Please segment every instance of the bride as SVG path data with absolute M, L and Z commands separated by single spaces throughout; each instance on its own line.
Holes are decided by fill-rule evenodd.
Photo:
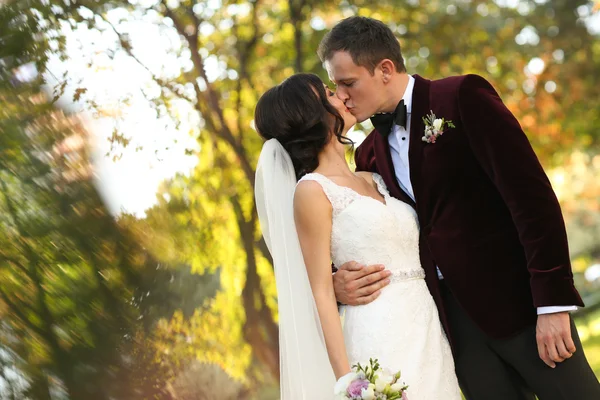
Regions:
M 418 247 L 419 229 L 415 211 L 407 204 L 391 197 L 381 177 L 370 173 L 353 173 L 346 162 L 344 145 L 353 144 L 345 135 L 357 121 L 341 101 L 313 74 L 296 74 L 265 93 L 258 102 L 255 113 L 255 128 L 266 141 L 261 152 L 256 173 L 256 199 L 262 231 L 274 260 L 279 305 L 281 390 L 281 400 L 311 399 L 332 399 L 335 382 L 350 373 L 352 365 L 376 358 L 385 369 L 402 372 L 402 379 L 409 387 L 407 393 L 411 400 L 459 400 L 461 396 L 454 370 L 452 354 L 439 320 L 437 309 L 424 281 L 425 274 L 420 264 Z M 376 300 L 365 306 L 342 306 L 343 326 L 338 311 L 331 274 L 331 264 L 340 265 L 352 260 L 368 265 L 383 264 L 391 273 L 390 284 L 383 289 Z

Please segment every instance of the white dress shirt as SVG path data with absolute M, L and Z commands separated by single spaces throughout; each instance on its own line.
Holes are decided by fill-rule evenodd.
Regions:
M 402 190 L 403 190 L 415 201 L 414 193 L 410 179 L 409 150 L 412 101 L 412 95 L 414 87 L 415 79 L 409 75 L 409 81 L 403 97 L 407 112 L 407 117 L 406 128 L 393 124 L 392 131 L 388 137 L 392 160 L 397 180 Z M 544 314 L 578 310 L 577 306 L 550 306 L 546 307 L 537 307 L 537 314 Z M 444 279 L 438 267 L 437 271 L 439 279 Z

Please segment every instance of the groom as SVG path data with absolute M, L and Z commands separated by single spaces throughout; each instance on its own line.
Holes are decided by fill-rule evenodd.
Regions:
M 569 311 L 584 305 L 573 283 L 565 228 L 559 205 L 550 183 L 519 124 L 487 81 L 476 75 L 457 76 L 433 81 L 406 72 L 399 44 L 390 29 L 380 21 L 362 17 L 351 17 L 339 23 L 324 38 L 319 47 L 319 55 L 337 89 L 337 95 L 360 122 L 370 117 L 375 128 L 355 152 L 357 170 L 376 172 L 383 177 L 392 195 L 416 209 L 421 229 L 420 252 L 427 283 L 440 311 L 440 316 L 453 346 L 457 375 L 464 394 L 468 400 L 535 399 L 534 393 L 542 400 L 567 399 L 587 400 L 600 399 L 600 386 L 586 359 Z M 353 305 L 365 304 L 377 298 L 390 273 L 381 266 L 363 266 L 347 262 L 334 275 L 334 285 L 338 302 Z

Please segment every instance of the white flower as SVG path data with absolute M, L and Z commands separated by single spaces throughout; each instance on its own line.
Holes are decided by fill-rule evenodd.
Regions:
M 394 374 L 389 370 L 385 368 L 383 368 L 380 373 L 380 378 L 381 378 L 385 380 L 389 383 L 391 383 L 394 379 Z
M 382 392 L 384 391 L 387 384 L 386 383 L 386 382 L 379 378 L 377 378 L 375 382 L 375 388 L 378 392 Z
M 386 382 L 380 379 L 377 379 L 375 385 L 375 390 L 378 392 L 384 392 L 387 386 L 388 388 L 389 384 L 386 383 Z
M 391 386 L 391 390 L 395 392 L 400 392 L 403 386 L 404 385 L 399 382 L 397 382 L 392 385 Z
M 435 143 L 439 136 L 440 136 L 444 133 L 443 130 L 449 128 L 456 128 L 452 121 L 441 118 L 437 118 L 433 111 L 429 111 L 431 112 L 422 118 L 425 128 L 424 136 L 422 138 L 423 142 L 431 143 Z
M 355 380 L 357 376 L 355 372 L 350 372 L 345 375 L 339 378 L 334 387 L 334 395 L 336 395 L 345 394 L 349 385 Z
M 366 389 L 362 389 L 361 394 L 363 400 L 371 400 L 375 399 L 374 385 L 370 384 L 368 388 Z
M 386 386 L 391 384 L 394 378 L 395 377 L 387 372 L 388 371 L 383 370 L 377 377 L 375 383 L 375 387 L 378 392 L 382 392 L 385 390 Z

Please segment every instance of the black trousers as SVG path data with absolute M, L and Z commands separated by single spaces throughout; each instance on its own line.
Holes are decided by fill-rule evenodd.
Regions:
M 536 395 L 541 400 L 600 400 L 600 384 L 593 372 L 586 358 L 574 324 L 571 319 L 571 329 L 574 342 L 577 350 L 572 357 L 557 365 L 554 369 L 550 368 L 539 358 L 536 341 L 536 325 L 532 326 L 509 339 L 493 339 L 484 334 L 465 312 L 442 280 L 441 285 L 442 294 L 455 346 L 455 359 L 456 371 L 460 386 L 467 400 L 534 400 Z

